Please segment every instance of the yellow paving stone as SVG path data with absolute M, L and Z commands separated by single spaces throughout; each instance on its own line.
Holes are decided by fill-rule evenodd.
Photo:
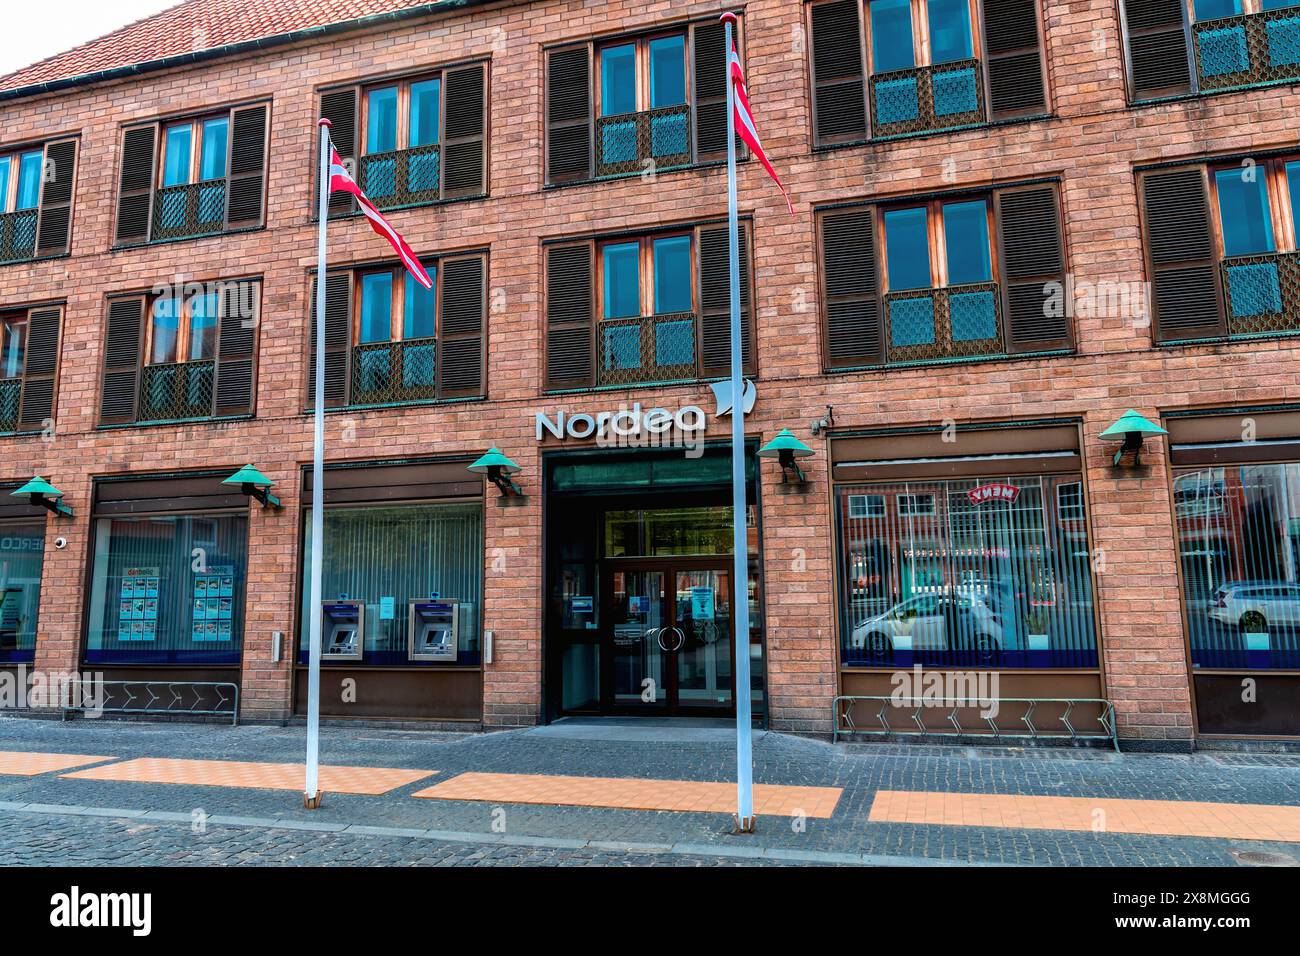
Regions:
M 69 769 L 90 764 L 116 759 L 110 756 L 100 756 L 31 752 L 0 751 L 0 775 L 32 776 Z
M 870 822 L 981 826 L 1015 829 L 1047 829 L 1071 831 L 1099 830 L 1103 832 L 1232 839 L 1300 842 L 1300 807 L 1196 802 L 1075 797 L 877 791 L 869 817 Z
M 637 810 L 735 813 L 736 789 L 734 783 L 723 783 L 471 772 L 462 774 L 415 793 L 420 798 L 489 802 L 600 807 Z M 816 818 L 831 818 L 842 794 L 841 788 L 804 787 L 755 784 L 755 814 L 790 816 L 797 812 Z
M 65 774 L 66 778 L 297 791 L 303 791 L 305 770 L 304 765 L 225 761 L 153 758 L 142 758 Z M 320 766 L 319 785 L 322 792 L 370 795 L 380 795 L 432 775 L 435 771 L 343 766 Z

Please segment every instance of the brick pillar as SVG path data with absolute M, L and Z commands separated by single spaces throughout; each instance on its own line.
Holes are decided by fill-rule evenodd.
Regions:
M 58 474 L 43 473 L 51 483 L 65 492 L 64 502 L 75 510 L 75 517 L 50 515 L 46 522 L 45 548 L 43 560 L 34 668 L 46 672 L 72 672 L 80 669 L 83 628 L 83 586 L 91 553 L 93 530 L 91 518 L 91 481 L 87 475 L 60 469 Z M 54 544 L 59 537 L 67 540 L 66 547 L 59 549 Z
M 1163 438 L 1148 439 L 1141 456 L 1142 469 L 1113 468 L 1112 460 L 1117 444 L 1099 441 L 1098 435 L 1127 410 L 1127 406 L 1109 405 L 1090 412 L 1084 424 L 1084 448 L 1092 513 L 1093 543 L 1107 695 L 1115 705 L 1120 736 L 1131 744 L 1181 749 L 1192 746 L 1193 720 L 1178 583 L 1177 552 L 1170 497 L 1167 455 Z
M 255 501 L 250 502 L 245 610 L 240 687 L 241 720 L 285 720 L 292 714 L 292 686 L 297 644 L 297 610 L 294 598 L 298 578 L 300 509 L 296 471 L 266 472 L 275 483 L 273 490 L 283 503 L 283 510 L 265 509 Z M 280 662 L 273 661 L 273 632 L 281 631 Z
M 504 504 L 495 486 L 485 485 L 485 537 L 484 630 L 494 632 L 494 662 L 484 667 L 483 692 L 483 724 L 488 727 L 531 726 L 541 721 L 543 664 L 542 639 L 544 557 L 542 547 L 542 496 L 540 456 L 530 436 L 519 430 L 517 437 L 499 447 L 524 469 L 518 480 L 528 498 Z
M 808 481 L 807 492 L 794 493 L 781 485 L 781 472 L 771 461 L 761 460 L 764 597 L 766 617 L 766 679 L 771 725 L 774 730 L 829 734 L 833 728 L 831 708 L 837 685 L 834 627 L 833 550 L 824 443 L 815 457 L 801 461 Z

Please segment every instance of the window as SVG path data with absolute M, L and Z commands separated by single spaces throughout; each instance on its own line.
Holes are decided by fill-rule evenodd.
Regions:
M 1296 240 L 1295 215 L 1300 198 L 1300 158 L 1283 156 L 1142 173 L 1143 209 L 1158 342 L 1300 332 L 1300 303 L 1294 300 L 1286 274 L 1300 261 Z
M 388 80 L 371 85 L 334 88 L 321 93 L 321 115 L 331 121 L 334 144 L 345 163 L 356 166 L 359 184 L 377 206 L 388 209 L 425 205 L 451 199 L 486 195 L 486 146 L 487 64 L 478 63 L 441 71 Z M 351 197 L 337 196 L 331 200 L 331 216 L 357 212 Z
M 827 368 L 841 368 L 1065 350 L 1073 347 L 1068 310 L 1051 296 L 1064 280 L 1064 246 L 1055 188 L 1049 185 L 1004 188 L 990 193 L 917 199 L 873 207 L 829 210 L 820 216 Z
M 977 125 L 989 120 L 1045 115 L 1047 108 L 1036 0 L 1018 0 L 986 6 L 979 0 L 823 0 L 810 5 L 815 140 L 818 147 Z
M 1300 78 L 1300 2 L 1287 0 L 1124 0 L 1130 79 L 1130 96 L 1135 103 L 1173 96 L 1241 88 Z
M 1082 484 L 1077 482 L 1057 485 L 1057 512 L 1058 520 L 1063 521 L 1077 522 L 1085 520 L 1085 512 L 1082 488 Z
M 72 188 L 75 173 L 77 140 L 62 140 L 9 151 L 0 150 L 0 263 L 16 262 L 67 253 L 70 235 Z
M 260 310 L 260 283 L 254 279 L 193 284 L 184 289 L 161 295 L 127 295 L 109 300 L 104 373 L 101 396 L 101 424 L 178 421 L 251 415 L 255 388 L 256 332 Z
M 399 264 L 331 273 L 327 281 L 327 403 L 332 405 L 373 406 L 476 397 L 483 395 L 486 259 L 480 254 L 424 261 L 425 269 L 435 285 L 427 291 Z M 314 362 L 312 358 L 308 402 L 314 397 Z
M 557 243 L 547 248 L 547 376 L 549 388 L 625 385 L 726 376 L 730 366 L 728 241 L 726 226 L 710 225 L 647 235 Z M 742 345 L 747 366 L 752 368 L 748 231 L 747 223 L 742 224 Z
M 547 53 L 547 182 L 553 184 L 641 174 L 648 170 L 661 171 L 725 158 L 726 138 L 724 33 L 722 23 L 705 21 L 654 34 L 558 48 Z
M 1052 521 L 1050 503 L 1065 487 L 1081 488 L 1081 475 L 903 480 L 898 482 L 837 485 L 837 547 L 841 658 L 848 667 L 885 667 L 1096 668 L 1098 664 L 1091 565 L 1087 526 Z M 893 513 L 859 514 L 853 501 L 874 498 L 896 501 Z M 989 481 L 1017 488 L 1015 495 L 992 497 L 977 493 Z
M 0 434 L 41 430 L 47 427 L 54 414 L 54 395 L 60 337 L 60 328 L 63 310 L 58 304 L 0 314 Z
M 885 500 L 883 495 L 851 495 L 847 497 L 849 518 L 858 519 L 881 517 L 885 516 Z
M 201 116 L 127 127 L 123 135 L 116 233 L 118 245 L 201 237 L 238 229 L 256 228 L 263 224 L 269 106 L 264 103 Z
M 0 523 L 0 561 L 5 569 L 0 586 L 0 664 L 30 663 L 34 660 L 45 542 L 46 522 L 43 518 L 11 518 Z

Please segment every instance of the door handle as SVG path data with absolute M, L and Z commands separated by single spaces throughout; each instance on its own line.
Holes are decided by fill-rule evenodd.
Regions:
M 683 630 L 678 627 L 671 628 L 676 634 L 678 639 L 676 644 L 671 650 L 673 652 L 680 651 L 684 645 L 685 641 L 685 635 Z
M 670 652 L 670 648 L 663 642 L 663 633 L 669 628 L 659 628 L 655 630 L 655 637 L 661 650 L 666 653 Z

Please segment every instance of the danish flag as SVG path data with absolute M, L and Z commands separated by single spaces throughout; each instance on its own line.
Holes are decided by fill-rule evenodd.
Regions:
M 735 129 L 740 137 L 758 159 L 781 191 L 786 200 L 790 213 L 794 215 L 795 211 L 787 192 L 764 150 L 757 132 L 748 98 L 745 77 L 733 38 L 731 49 L 728 56 L 730 77 L 734 90 Z
M 416 255 L 403 238 L 380 213 L 373 203 L 366 197 L 345 166 L 344 162 L 331 142 L 330 146 L 331 158 L 329 187 L 331 193 L 344 192 L 354 196 L 374 231 L 389 242 L 398 254 L 409 273 L 427 290 L 433 287 L 432 281 Z

